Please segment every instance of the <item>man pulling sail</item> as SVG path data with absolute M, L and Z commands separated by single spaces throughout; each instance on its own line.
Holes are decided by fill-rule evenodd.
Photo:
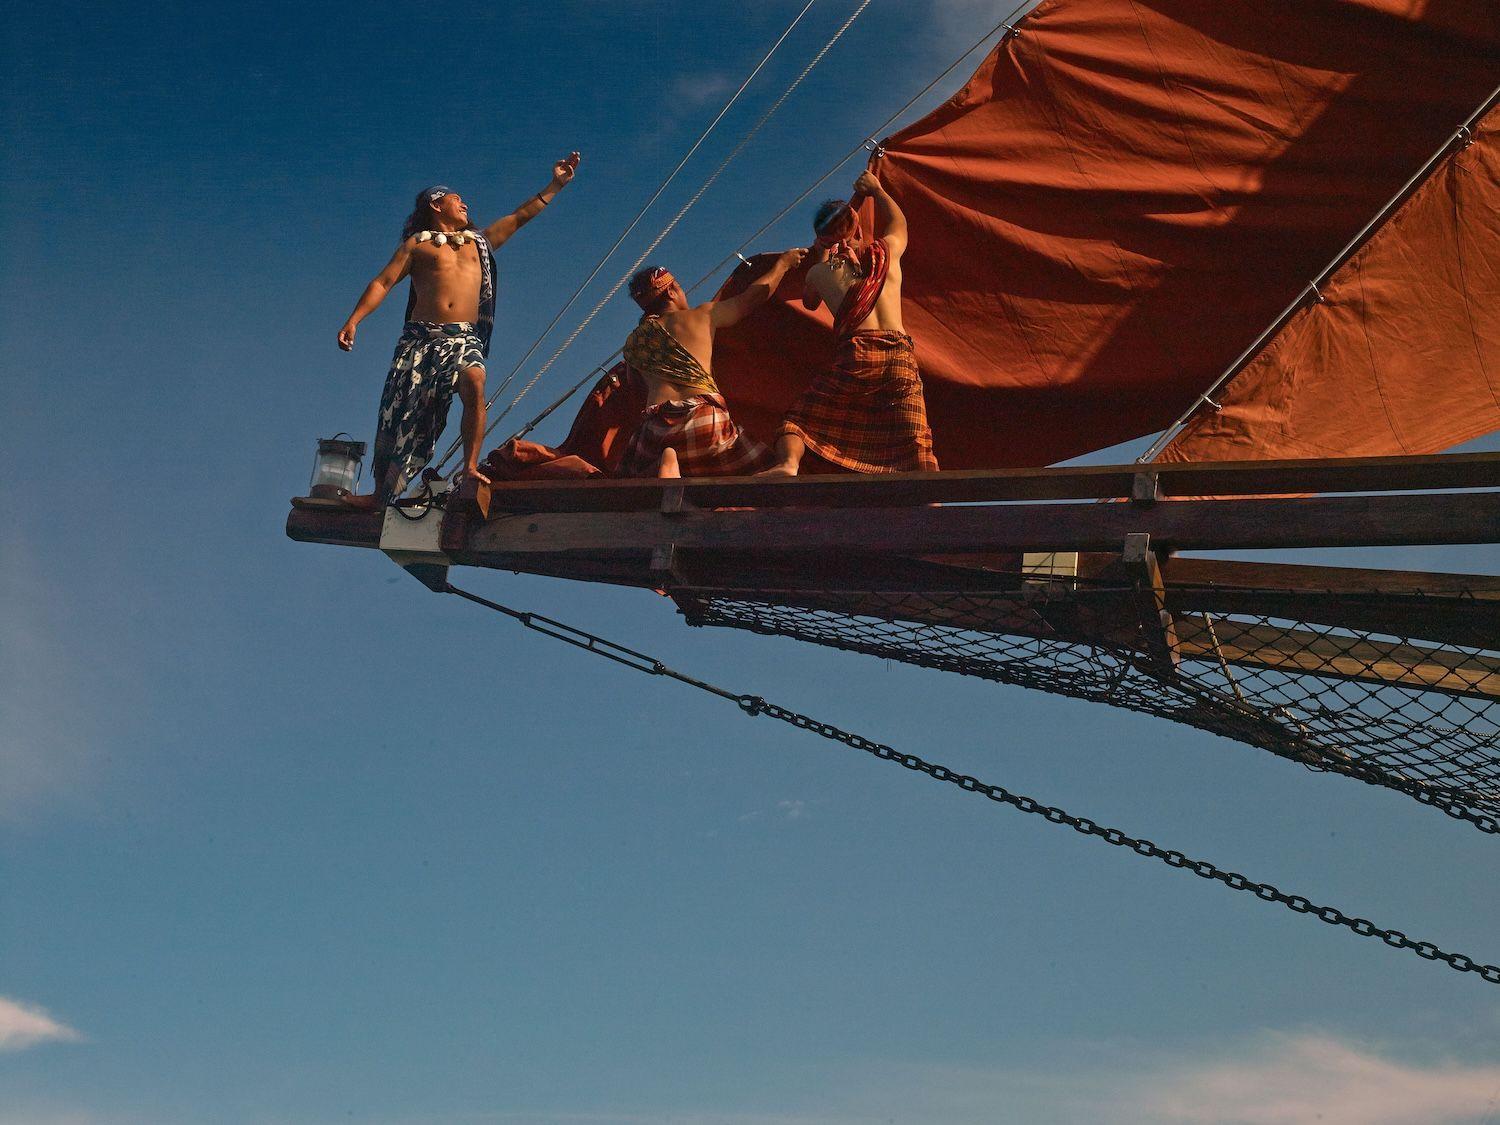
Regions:
M 664 477 L 749 474 L 764 468 L 770 460 L 769 450 L 737 429 L 711 372 L 715 330 L 735 324 L 770 298 L 786 274 L 798 266 L 807 251 L 793 248 L 778 256 L 770 268 L 736 296 L 692 306 L 671 272 L 662 267 L 643 269 L 631 277 L 630 294 L 645 314 L 624 345 L 624 361 L 645 382 L 647 409 L 629 442 L 621 468 L 623 475 Z
M 776 462 L 767 473 L 795 476 L 807 451 L 840 468 L 865 473 L 938 470 L 912 338 L 905 332 L 901 315 L 901 259 L 909 239 L 904 214 L 872 173 L 867 171 L 856 180 L 852 201 L 830 201 L 821 206 L 814 221 L 817 261 L 808 271 L 803 305 L 812 310 L 825 303 L 834 313 L 835 353 L 831 369 L 818 375 L 788 413 L 777 442 Z M 864 237 L 855 207 L 863 196 L 873 197 L 880 236 L 871 242 Z
M 409 274 L 411 284 L 405 320 L 381 398 L 372 461 L 374 494 L 347 498 L 352 507 L 373 508 L 383 506 L 429 463 L 446 421 L 454 390 L 461 396 L 464 473 L 478 476 L 479 445 L 485 428 L 484 367 L 493 326 L 495 298 L 494 251 L 535 216 L 572 180 L 581 157 L 575 151 L 555 165 L 550 183 L 509 214 L 494 221 L 481 232 L 470 225 L 467 204 L 447 186 L 432 186 L 419 193 L 395 254 L 383 270 L 369 283 L 338 335 L 340 348 L 352 350 L 358 324 L 381 304 L 390 289 Z

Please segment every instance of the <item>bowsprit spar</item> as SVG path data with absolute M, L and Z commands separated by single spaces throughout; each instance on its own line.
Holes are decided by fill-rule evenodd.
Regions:
M 1500 454 L 1438 452 L 1500 427 L 1500 25 L 1458 0 L 1273 0 L 1228 6 L 1201 0 L 1050 0 L 1012 21 L 964 88 L 932 112 L 881 140 L 869 162 L 906 212 L 914 236 L 903 263 L 906 320 L 917 340 L 941 474 L 659 481 L 611 479 L 634 411 L 628 374 L 617 365 L 594 386 L 556 457 L 584 467 L 581 478 L 472 483 L 374 514 L 297 501 L 287 531 L 298 540 L 380 548 L 433 588 L 480 602 L 611 659 L 684 682 L 988 797 L 1500 983 L 1499 970 L 947 770 L 758 699 L 715 687 L 586 633 L 456 590 L 448 569 L 464 564 L 665 591 L 690 623 L 778 635 L 1152 714 L 1262 748 L 1299 764 L 1401 792 L 1487 834 L 1500 834 L 1500 577 L 1211 558 L 1193 553 L 1500 542 Z M 716 373 L 737 420 L 764 439 L 831 349 L 828 313 L 804 310 L 795 274 L 774 299 L 716 343 Z M 1159 437 L 1133 465 L 1036 468 L 1155 433 Z M 721 291 L 746 284 L 743 265 Z

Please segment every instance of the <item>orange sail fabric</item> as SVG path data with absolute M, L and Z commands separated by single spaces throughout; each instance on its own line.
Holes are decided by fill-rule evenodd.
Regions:
M 912 240 L 903 261 L 905 324 L 916 340 L 938 459 L 946 469 L 1047 464 L 1160 430 L 1180 415 L 1487 96 L 1500 74 L 1500 19 L 1491 0 L 1047 0 L 992 52 L 960 93 L 933 113 L 889 138 L 873 166 L 907 214 Z M 737 420 L 765 441 L 812 374 L 832 360 L 833 342 L 827 313 L 802 310 L 798 275 L 764 308 L 716 340 L 715 373 Z M 725 290 L 741 288 L 748 273 L 743 266 Z
M 579 478 L 619 472 L 630 438 L 645 412 L 647 399 L 644 381 L 622 361 L 601 377 L 584 401 L 566 438 L 557 448 L 523 439 L 511 439 L 490 452 L 480 468 L 493 481 Z
M 1221 410 L 1201 409 L 1161 454 L 1165 461 L 1428 454 L 1500 428 L 1500 111 L 1497 107 L 1477 123 L 1473 143 L 1448 159 L 1322 288 L 1323 301 L 1300 310 L 1266 347 L 1214 397 Z

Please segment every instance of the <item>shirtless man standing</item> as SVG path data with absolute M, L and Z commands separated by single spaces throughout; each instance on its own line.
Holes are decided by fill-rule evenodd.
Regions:
M 764 446 L 738 431 L 711 372 L 715 330 L 737 323 L 772 296 L 786 274 L 798 266 L 807 252 L 799 248 L 780 253 L 769 268 L 737 296 L 691 306 L 683 289 L 663 266 L 641 270 L 632 277 L 629 292 L 645 314 L 622 349 L 626 364 L 644 380 L 648 406 L 628 444 L 621 471 L 624 475 L 664 477 L 749 474 L 764 467 L 770 456 Z
M 383 391 L 372 461 L 373 495 L 346 497 L 350 506 L 373 509 L 388 503 L 431 460 L 456 388 L 463 406 L 461 429 L 465 457 L 463 473 L 476 476 L 479 447 L 485 428 L 484 366 L 493 325 L 495 290 L 493 252 L 536 215 L 573 179 L 580 157 L 575 151 L 554 166 L 551 183 L 512 212 L 479 231 L 470 226 L 468 208 L 459 195 L 443 185 L 421 191 L 403 230 L 401 243 L 387 266 L 369 283 L 337 337 L 341 349 L 352 350 L 358 324 L 381 304 L 390 289 L 409 274 L 411 285 L 404 326 Z
M 808 449 L 835 467 L 862 473 L 937 470 L 912 338 L 904 330 L 901 312 L 901 259 L 908 242 L 907 224 L 898 204 L 868 170 L 856 181 L 851 202 L 832 200 L 821 206 L 814 221 L 816 262 L 808 271 L 803 305 L 812 310 L 825 303 L 834 314 L 835 353 L 831 368 L 817 376 L 788 414 L 777 442 L 776 462 L 767 473 L 795 476 Z M 880 236 L 872 242 L 864 236 L 855 208 L 862 197 L 873 197 Z

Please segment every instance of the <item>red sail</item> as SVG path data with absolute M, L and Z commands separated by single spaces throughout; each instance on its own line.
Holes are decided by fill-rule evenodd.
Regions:
M 1220 409 L 1199 411 L 1162 453 L 1163 461 L 1429 454 L 1500 428 L 1500 109 L 1493 109 L 1473 129 L 1473 142 L 1445 161 L 1363 247 L 1321 287 L 1322 301 L 1300 310 L 1261 353 L 1214 397 Z
M 1490 0 L 1048 0 L 993 51 L 962 91 L 933 113 L 888 139 L 876 169 L 908 215 L 912 243 L 903 261 L 905 318 L 921 359 L 938 459 L 948 469 L 1051 463 L 1162 429 L 1187 408 L 1488 95 L 1500 72 L 1500 21 Z M 834 347 L 825 314 L 813 317 L 799 307 L 800 279 L 790 279 L 777 299 L 716 343 L 715 372 L 741 422 L 764 437 Z

